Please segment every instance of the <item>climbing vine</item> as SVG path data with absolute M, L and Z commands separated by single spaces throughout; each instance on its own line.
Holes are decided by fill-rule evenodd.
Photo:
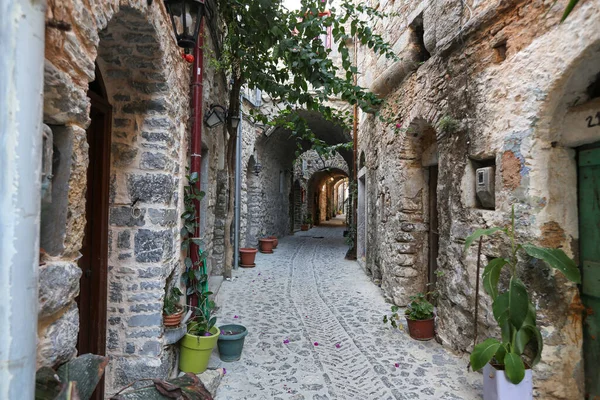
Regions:
M 215 302 L 209 300 L 208 296 L 213 293 L 208 291 L 208 277 L 206 269 L 206 254 L 203 248 L 204 244 L 200 238 L 195 236 L 199 225 L 197 205 L 204 198 L 205 193 L 196 187 L 199 181 L 198 172 L 189 173 L 188 169 L 187 183 L 184 189 L 184 211 L 181 217 L 183 225 L 180 232 L 181 238 L 181 248 L 185 254 L 184 260 L 185 270 L 182 276 L 182 280 L 186 287 L 186 294 L 189 305 L 197 299 L 197 307 L 189 307 L 194 310 L 193 320 L 189 325 L 189 332 L 198 335 L 208 331 L 214 326 L 217 318 L 211 317 Z M 197 252 L 197 257 L 192 257 L 193 251 Z

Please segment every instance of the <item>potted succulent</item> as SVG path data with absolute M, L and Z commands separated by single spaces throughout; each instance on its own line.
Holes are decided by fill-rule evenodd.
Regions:
M 411 301 L 404 313 L 407 322 L 409 334 L 413 339 L 424 341 L 431 340 L 435 335 L 434 305 L 427 300 L 427 295 L 433 294 L 433 291 L 426 294 L 422 293 L 410 297 Z M 389 323 L 395 328 L 400 328 L 399 322 L 400 318 L 398 313 L 399 307 L 394 304 L 391 308 L 392 315 L 383 317 L 383 323 Z
M 494 258 L 487 264 L 482 275 L 484 291 L 492 298 L 492 308 L 494 317 L 500 329 L 501 338 L 489 338 L 475 346 L 470 357 L 470 365 L 475 371 L 484 368 L 484 399 L 531 399 L 533 395 L 532 376 L 532 369 L 540 360 L 543 347 L 543 340 L 540 330 L 536 325 L 536 307 L 532 302 L 526 286 L 517 275 L 518 255 L 521 251 L 533 258 L 544 261 L 549 266 L 562 272 L 566 278 L 575 283 L 580 283 L 581 279 L 578 267 L 562 250 L 538 247 L 528 243 L 520 244 L 516 242 L 514 207 L 513 207 L 510 227 L 497 227 L 486 229 L 478 229 L 471 235 L 465 239 L 465 251 L 476 239 L 502 232 L 510 241 L 510 252 L 503 257 Z M 499 278 L 503 270 L 507 270 L 510 279 L 507 287 L 499 288 Z M 527 344 L 533 352 L 525 354 Z
M 179 299 L 183 294 L 178 287 L 173 287 L 168 295 L 165 296 L 164 304 L 163 309 L 163 323 L 165 327 L 176 327 L 180 325 L 183 315 L 184 311 L 183 307 L 179 303 Z
M 236 361 L 240 359 L 244 343 L 245 337 L 248 333 L 247 329 L 244 326 L 235 324 L 230 324 L 219 327 L 221 333 L 218 340 L 218 344 L 219 354 L 222 361 L 229 362 Z
M 255 257 L 258 250 L 254 248 L 241 248 L 239 249 L 240 257 L 240 266 L 246 268 L 252 268 L 256 266 L 255 261 Z

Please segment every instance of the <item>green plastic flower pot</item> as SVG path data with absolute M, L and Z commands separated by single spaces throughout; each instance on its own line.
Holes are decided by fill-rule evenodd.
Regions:
M 229 362 L 236 361 L 240 359 L 244 343 L 245 337 L 248 333 L 247 329 L 243 325 L 230 324 L 219 327 L 221 334 L 218 340 L 218 345 L 220 357 L 222 361 Z
M 212 351 L 217 343 L 221 331 L 216 327 L 210 329 L 211 336 L 198 336 L 187 334 L 182 338 L 180 345 L 180 352 L 179 369 L 184 372 L 190 372 L 196 374 L 203 373 L 207 368 Z

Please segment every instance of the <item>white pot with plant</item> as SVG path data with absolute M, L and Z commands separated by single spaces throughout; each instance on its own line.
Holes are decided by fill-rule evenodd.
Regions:
M 508 257 L 493 258 L 485 268 L 482 277 L 484 290 L 492 299 L 493 314 L 501 332 L 501 339 L 489 338 L 475 346 L 470 358 L 471 367 L 475 370 L 484 369 L 484 400 L 498 400 L 531 399 L 533 395 L 532 368 L 540 361 L 543 347 L 543 339 L 539 329 L 536 325 L 536 309 L 530 298 L 527 288 L 517 275 L 518 253 L 522 250 L 531 257 L 544 261 L 551 267 L 562 272 L 566 278 L 575 283 L 581 283 L 580 272 L 575 262 L 561 250 L 538 247 L 527 243 L 522 244 L 516 243 L 514 210 L 513 206 L 511 227 L 499 227 L 477 230 L 466 239 L 465 250 L 469 248 L 473 242 L 482 237 L 502 232 L 509 238 L 512 248 Z M 501 291 L 498 286 L 501 272 L 504 268 L 508 269 L 510 276 L 509 287 Z M 528 357 L 524 354 L 526 346 L 532 343 L 532 355 Z

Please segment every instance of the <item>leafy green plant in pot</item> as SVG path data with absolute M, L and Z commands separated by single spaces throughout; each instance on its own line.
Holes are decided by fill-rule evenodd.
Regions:
M 304 220 L 302 225 L 301 226 L 301 230 L 303 231 L 307 231 L 310 229 L 312 222 L 312 218 L 311 216 L 307 216 Z
M 202 241 L 195 236 L 198 226 L 196 204 L 204 197 L 204 193 L 195 188 L 199 178 L 195 172 L 187 176 L 188 183 L 184 188 L 184 212 L 181 217 L 183 221 L 183 227 L 181 231 L 182 242 L 181 247 L 185 254 L 185 270 L 182 275 L 182 279 L 186 287 L 186 293 L 188 300 L 197 298 L 197 306 L 189 306 L 189 310 L 186 316 L 187 328 L 187 333 L 180 342 L 180 354 L 179 367 L 181 371 L 199 374 L 206 370 L 212 351 L 216 346 L 219 335 L 219 330 L 215 325 L 217 318 L 211 315 L 216 304 L 208 298 L 212 294 L 208 289 L 208 277 L 205 263 L 206 255 L 202 248 Z M 192 252 L 197 252 L 192 259 Z
M 183 315 L 184 311 L 183 307 L 179 303 L 179 299 L 183 294 L 178 287 L 173 287 L 168 295 L 165 296 L 163 308 L 163 323 L 165 327 L 176 327 L 180 325 Z
M 420 293 L 410 297 L 411 301 L 404 313 L 408 326 L 409 334 L 413 339 L 425 341 L 431 339 L 435 336 L 434 307 L 427 299 L 427 295 L 432 292 L 426 294 Z M 391 308 L 391 315 L 383 318 L 384 323 L 389 323 L 395 328 L 402 328 L 399 323 L 400 317 L 398 313 L 400 307 L 393 305 Z
M 530 298 L 527 288 L 517 275 L 518 254 L 523 251 L 531 257 L 546 262 L 549 266 L 562 272 L 566 278 L 575 283 L 581 283 L 579 268 L 562 250 L 538 247 L 528 243 L 516 243 L 514 208 L 513 207 L 510 227 L 497 227 L 486 229 L 478 229 L 471 235 L 466 238 L 465 251 L 469 248 L 473 242 L 484 236 L 492 235 L 500 232 L 507 236 L 511 245 L 510 253 L 505 257 L 499 257 L 491 260 L 485 268 L 482 275 L 484 291 L 492 298 L 492 310 L 501 332 L 501 339 L 489 338 L 475 346 L 470 358 L 471 367 L 475 370 L 484 369 L 484 399 L 523 399 L 532 398 L 532 368 L 540 361 L 543 345 L 543 339 L 539 329 L 536 325 L 536 309 Z M 509 270 L 510 278 L 508 288 L 504 290 L 499 289 L 499 280 L 501 272 L 505 268 Z M 525 350 L 528 343 L 533 350 L 533 354 L 527 358 Z

